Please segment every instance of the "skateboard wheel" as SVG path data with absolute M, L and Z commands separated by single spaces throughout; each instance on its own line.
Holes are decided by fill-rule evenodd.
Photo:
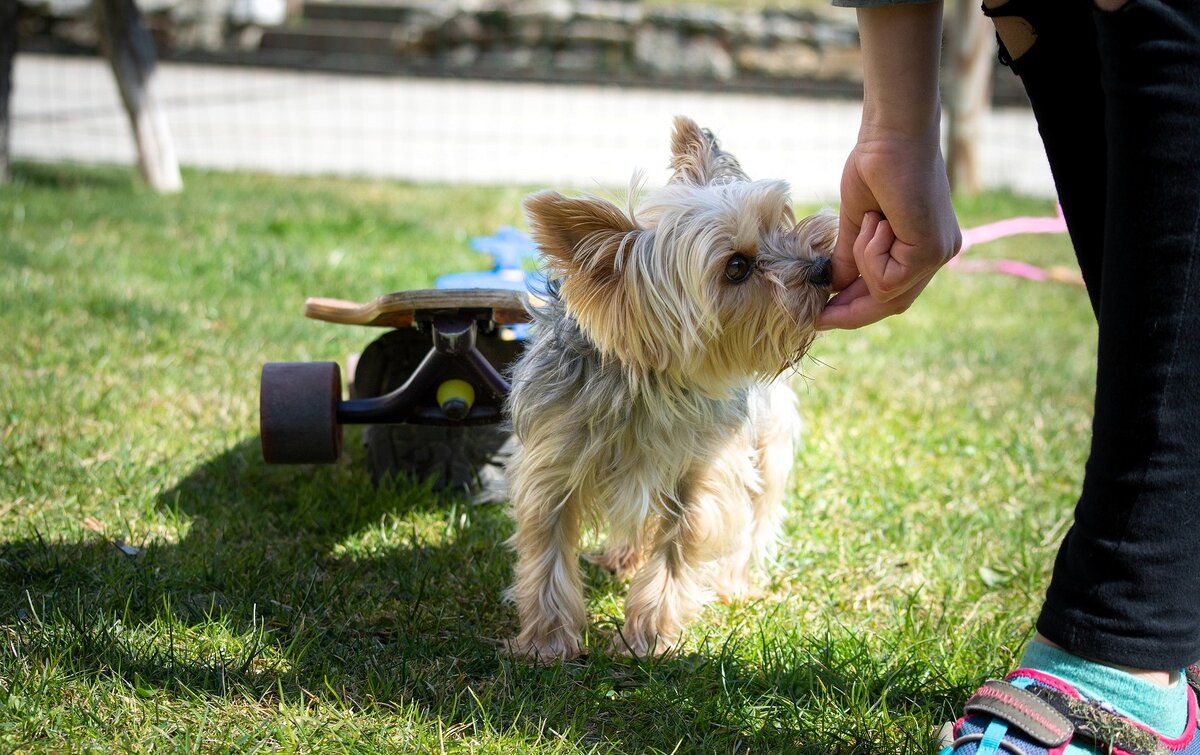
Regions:
M 452 379 L 440 384 L 437 391 L 437 401 L 443 413 L 452 420 L 460 420 L 466 417 L 474 403 L 475 395 L 473 386 L 464 380 Z
M 339 365 L 334 362 L 314 362 L 310 363 L 268 363 L 263 366 L 260 388 L 260 435 L 263 457 L 268 464 L 292 464 L 331 463 L 339 458 L 342 442 L 342 427 L 337 421 L 337 408 L 341 395 L 341 377 Z

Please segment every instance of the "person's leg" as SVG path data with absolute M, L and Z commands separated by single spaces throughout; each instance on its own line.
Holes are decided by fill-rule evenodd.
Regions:
M 1186 0 L 1132 0 L 1122 10 L 1096 13 L 1103 84 L 1106 96 L 1107 192 L 1100 305 L 1097 387 L 1092 446 L 1075 521 L 1062 546 L 1038 626 L 1040 633 L 1070 652 L 1126 667 L 1173 670 L 1200 659 L 1200 552 L 1193 543 L 1200 524 L 1200 222 L 1200 5 Z
M 1106 152 L 1104 101 L 1090 0 L 984 0 L 983 12 L 991 17 L 997 30 L 1001 60 L 1020 77 L 1028 95 L 1039 128 L 1069 232 L 1095 313 L 1099 311 L 1106 198 Z
M 1013 721 L 1029 710 L 1053 723 L 1056 711 L 1045 702 L 1085 696 L 1158 733 L 1144 748 L 1174 736 L 1173 751 L 1200 752 L 1200 740 L 1188 718 L 1194 699 L 1178 679 L 1178 669 L 1200 657 L 1200 559 L 1190 546 L 1200 515 L 1200 399 L 1200 247 L 1200 9 L 1178 0 L 1133 0 L 1130 6 L 1111 15 L 1099 12 L 1080 27 L 1096 40 L 1091 51 L 1076 37 L 1062 33 L 1061 17 L 1047 21 L 1050 5 L 1078 15 L 1078 3 L 1038 3 L 1031 22 L 1020 14 L 997 17 L 997 28 L 1030 94 L 1099 324 L 1100 341 L 1093 443 L 1074 526 L 1064 540 L 1038 626 L 1040 639 L 1030 644 L 1011 685 L 981 690 L 956 729 L 955 754 L 1006 751 L 1020 741 L 1021 752 L 1062 752 L 1062 742 L 1038 741 Z M 1107 721 L 1117 736 L 1136 739 L 1143 730 L 1118 720 Z M 1077 732 L 1065 753 L 1101 751 Z M 1067 56 L 1050 43 L 1069 38 Z M 1031 6 L 1015 0 L 1007 12 Z M 1078 78 L 1074 96 L 1066 72 Z
M 1090 655 L 1137 668 L 1137 658 L 1176 668 L 1189 656 L 1200 656 L 1200 600 L 1187 599 L 1171 574 L 1149 591 L 1139 583 L 1131 592 L 1144 596 L 1141 608 L 1166 602 L 1178 607 L 1164 619 L 1175 637 L 1190 631 L 1185 650 L 1165 659 L 1134 650 L 1104 630 L 1075 629 L 1080 613 L 1099 613 L 1111 625 L 1118 581 L 1112 576 L 1163 561 L 1164 553 L 1187 552 L 1179 543 L 1200 514 L 1200 502 L 1192 502 L 1186 491 L 1200 480 L 1200 431 L 1194 380 L 1178 379 L 1200 367 L 1200 333 L 1186 337 L 1192 326 L 1200 329 L 1200 302 L 1194 294 L 1200 274 L 1189 278 L 1196 240 L 1200 195 L 1200 40 L 1194 5 L 1135 0 L 1131 7 L 1097 13 L 1086 0 L 1045 3 L 1035 0 L 985 0 L 985 10 L 996 22 L 1005 57 L 1026 86 L 1043 137 L 1073 240 L 1100 322 L 1100 348 L 1094 441 L 1076 524 L 1065 544 L 1041 627 L 1068 649 L 1092 650 Z M 1171 509 L 1171 517 L 1150 517 L 1158 529 L 1140 530 L 1132 513 L 1137 500 L 1152 493 L 1139 486 L 1144 482 L 1160 491 L 1153 494 Z M 1159 611 L 1139 612 L 1139 623 L 1160 626 Z M 1104 646 L 1092 648 L 1084 638 L 1097 631 Z M 1132 633 L 1146 642 L 1155 635 L 1142 626 Z M 1133 544 L 1112 533 L 1133 527 Z M 1200 588 L 1200 569 L 1189 569 L 1194 576 L 1186 585 Z M 1098 0 L 1108 7 L 1119 7 L 1122 0 Z M 1176 449 L 1167 455 L 1155 443 Z

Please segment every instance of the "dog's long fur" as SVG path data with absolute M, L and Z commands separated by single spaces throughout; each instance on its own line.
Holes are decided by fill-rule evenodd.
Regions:
M 518 562 L 509 596 L 516 604 L 522 629 L 511 645 L 516 654 L 541 661 L 578 656 L 586 615 L 578 561 L 582 528 L 608 527 L 606 550 L 592 559 L 616 575 L 632 574 L 620 646 L 636 655 L 663 652 L 676 642 L 686 618 L 714 594 L 732 600 L 750 589 L 750 568 L 770 553 L 777 534 L 799 421 L 792 389 L 778 378 L 812 343 L 815 320 L 828 298 L 828 258 L 835 240 L 836 220 L 820 215 L 795 223 L 784 181 L 749 181 L 736 160 L 691 120 L 677 118 L 672 143 L 672 182 L 649 195 L 632 215 L 603 200 L 544 192 L 527 197 L 525 208 L 554 285 L 547 305 L 533 309 L 535 334 L 515 368 L 509 406 L 518 446 L 508 466 Z M 736 256 L 752 264 L 747 279 L 736 283 L 726 272 L 744 270 Z

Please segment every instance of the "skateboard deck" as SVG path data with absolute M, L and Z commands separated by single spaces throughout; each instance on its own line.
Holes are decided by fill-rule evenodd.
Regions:
M 492 320 L 500 326 L 528 322 L 529 316 L 526 310 L 527 294 L 516 291 L 500 289 L 422 289 L 386 294 L 366 303 L 316 297 L 307 299 L 305 303 L 305 317 L 340 324 L 401 328 L 411 326 L 417 313 L 422 311 L 473 310 L 490 310 Z

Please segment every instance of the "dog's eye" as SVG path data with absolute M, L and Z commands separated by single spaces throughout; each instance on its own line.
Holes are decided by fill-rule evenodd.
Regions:
M 753 270 L 754 264 L 749 258 L 742 254 L 736 254 L 728 259 L 724 274 L 726 279 L 731 282 L 738 283 L 745 281 L 749 276 Z

